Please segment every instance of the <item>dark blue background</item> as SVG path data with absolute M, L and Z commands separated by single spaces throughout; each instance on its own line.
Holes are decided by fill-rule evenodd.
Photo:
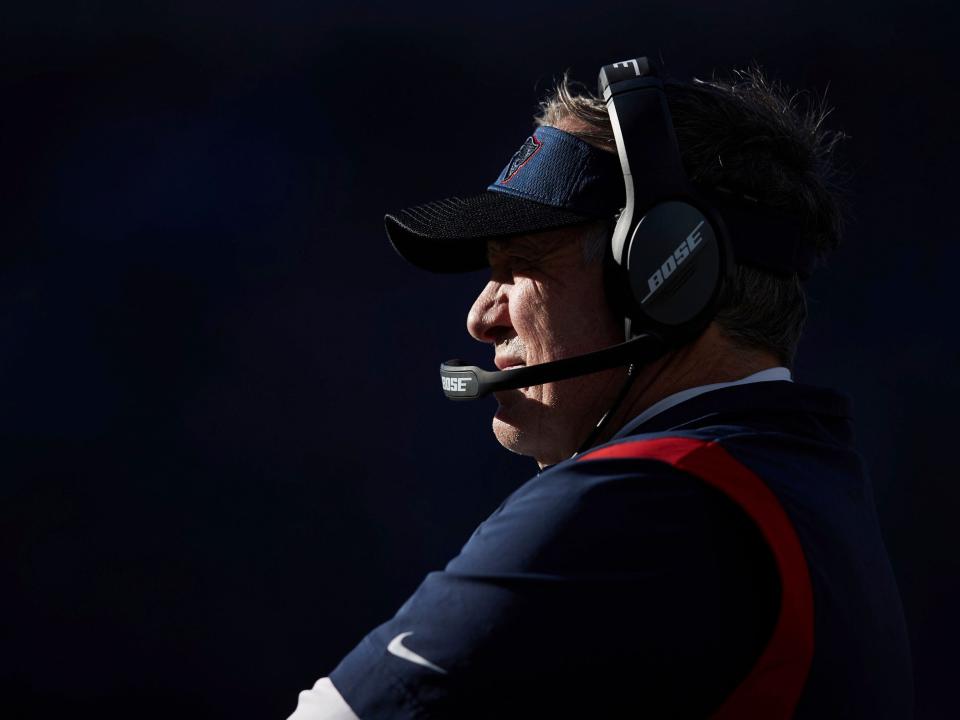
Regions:
M 484 276 L 433 277 L 405 266 L 387 246 L 382 213 L 424 200 L 478 191 L 491 181 L 529 132 L 537 101 L 564 67 L 592 87 L 601 63 L 658 52 L 676 77 L 705 76 L 757 60 L 794 88 L 825 89 L 837 109 L 827 123 L 852 135 L 842 154 L 851 173 L 854 220 L 842 250 L 810 284 L 811 322 L 797 362 L 799 380 L 846 389 L 856 401 L 860 445 L 872 471 L 884 532 L 902 590 L 915 656 L 920 718 L 954 717 L 956 609 L 960 603 L 955 442 L 960 360 L 952 271 L 960 261 L 955 224 L 957 13 L 947 3 L 707 2 L 497 4 L 248 2 L 219 4 L 178 1 L 154 8 L 78 3 L 72 8 L 20 4 L 0 22 L 0 525 L 3 567 L 0 677 L 3 702 L 29 716 L 286 717 L 300 690 L 328 672 L 365 632 L 392 614 L 427 571 L 442 566 L 504 496 L 534 472 L 532 463 L 502 451 L 489 433 L 490 404 L 451 406 L 438 391 L 437 364 L 448 357 L 491 358 L 465 334 L 465 314 Z

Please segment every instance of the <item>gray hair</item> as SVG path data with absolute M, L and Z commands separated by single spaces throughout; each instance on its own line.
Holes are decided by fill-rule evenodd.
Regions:
M 611 239 L 614 222 L 606 220 L 600 220 L 584 225 L 580 236 L 581 248 L 584 264 L 589 265 L 603 260 L 607 248 Z
M 760 203 L 802 219 L 799 230 L 821 260 L 839 244 L 843 228 L 843 196 L 840 176 L 833 162 L 833 149 L 846 135 L 824 129 L 823 123 L 831 111 L 822 99 L 812 101 L 803 93 L 792 94 L 782 85 L 767 79 L 759 66 L 735 72 L 732 80 L 665 81 L 665 89 L 685 169 L 693 183 L 709 188 L 724 187 L 758 198 Z M 762 349 L 772 352 L 783 365 L 791 368 L 807 314 L 805 292 L 798 275 L 778 275 L 740 264 L 724 295 L 715 319 L 723 334 L 741 349 Z M 615 153 L 615 142 L 605 104 L 565 73 L 534 118 L 536 125 L 560 126 L 595 146 Z M 612 224 L 605 221 L 591 224 L 582 241 L 585 261 L 593 262 L 606 246 Z

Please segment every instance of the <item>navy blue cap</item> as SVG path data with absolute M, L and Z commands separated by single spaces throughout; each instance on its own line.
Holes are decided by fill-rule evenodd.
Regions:
M 483 193 L 465 198 L 454 197 L 399 211 L 384 217 L 388 237 L 401 256 L 419 267 L 438 272 L 458 272 L 479 269 L 487 265 L 486 244 L 488 240 L 514 235 L 528 234 L 615 216 L 624 203 L 624 184 L 618 157 L 612 153 L 593 146 L 571 134 L 553 127 L 542 126 L 526 139 L 497 178 Z
M 406 209 L 385 216 L 385 225 L 390 241 L 401 256 L 421 268 L 437 272 L 463 272 L 487 267 L 487 241 L 517 235 L 525 235 L 605 218 L 612 220 L 624 205 L 625 185 L 618 156 L 557 128 L 542 125 L 526 139 L 485 192 L 464 198 L 453 197 Z M 817 251 L 804 237 L 801 220 L 764 207 L 752 199 L 720 188 L 699 190 L 701 197 L 720 214 L 730 236 L 737 261 L 776 273 L 797 273 L 806 280 L 817 266 Z
M 529 200 L 589 216 L 613 216 L 624 205 L 624 183 L 617 155 L 595 148 L 574 135 L 553 127 L 544 126 L 539 128 L 526 141 L 487 190 Z

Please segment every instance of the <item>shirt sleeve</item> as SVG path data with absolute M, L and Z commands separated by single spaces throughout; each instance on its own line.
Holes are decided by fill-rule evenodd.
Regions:
M 325 677 L 318 680 L 311 689 L 302 691 L 299 695 L 297 706 L 293 714 L 289 716 L 288 720 L 360 720 L 333 685 L 329 678 Z
M 656 460 L 613 460 L 557 466 L 524 485 L 475 531 L 459 555 L 442 571 L 431 573 L 391 620 L 372 631 L 331 673 L 332 682 L 360 718 L 588 717 L 621 715 L 625 712 L 706 716 L 738 684 L 758 657 L 773 626 L 779 601 L 779 585 L 771 554 L 754 524 L 730 499 L 693 477 Z

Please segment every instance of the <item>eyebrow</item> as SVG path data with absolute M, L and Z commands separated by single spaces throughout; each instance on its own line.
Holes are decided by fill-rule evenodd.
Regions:
M 517 257 L 531 261 L 539 260 L 566 243 L 568 238 L 540 238 L 525 236 L 519 236 L 511 240 L 490 240 L 487 244 L 487 255 L 488 261 L 500 256 Z

